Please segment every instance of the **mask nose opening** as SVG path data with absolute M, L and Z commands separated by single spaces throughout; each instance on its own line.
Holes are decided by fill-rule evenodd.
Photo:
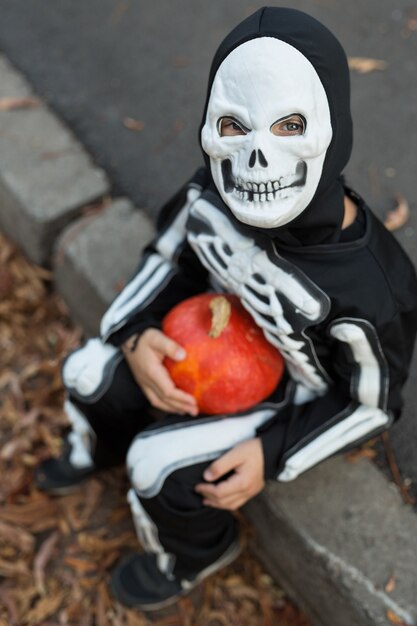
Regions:
M 254 149 L 251 154 L 249 160 L 249 167 L 252 168 L 255 166 L 257 160 L 262 167 L 268 167 L 268 163 L 261 149 L 256 150 Z

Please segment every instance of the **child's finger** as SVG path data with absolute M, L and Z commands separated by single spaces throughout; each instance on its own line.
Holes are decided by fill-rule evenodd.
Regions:
M 158 370 L 158 376 L 153 379 L 154 387 L 164 401 L 171 402 L 180 403 L 194 411 L 198 411 L 197 402 L 193 396 L 176 387 L 171 379 L 167 370 L 162 365 Z
M 232 497 L 224 500 L 216 501 L 208 499 L 207 500 L 203 500 L 203 504 L 210 507 L 228 510 L 236 510 L 245 504 L 246 500 L 245 498 L 238 496 L 240 497 Z
M 231 477 L 223 481 L 218 484 L 200 483 L 195 487 L 195 491 L 208 498 L 209 499 L 213 498 L 217 500 L 232 496 L 234 497 L 243 491 L 239 474 L 233 474 Z
M 235 469 L 241 461 L 239 453 L 233 448 L 221 456 L 213 462 L 210 465 L 204 472 L 204 479 L 210 481 L 216 480 L 231 470 Z
M 169 412 L 184 414 L 186 413 L 194 416 L 198 414 L 198 407 L 196 406 L 194 398 L 191 397 L 192 401 L 190 403 L 188 393 L 183 397 L 184 393 L 176 394 L 175 391 L 175 387 L 173 392 L 167 396 L 162 393 L 158 385 L 157 385 L 152 382 L 143 389 L 147 394 L 148 398 L 153 406 L 162 410 Z
M 178 361 L 182 360 L 186 357 L 186 353 L 184 349 L 178 344 L 173 340 L 165 335 L 161 332 L 158 332 L 153 339 L 152 343 L 154 348 L 159 352 L 164 355 L 169 357 L 174 360 Z
M 241 507 L 251 497 L 247 490 L 244 482 L 238 474 L 234 474 L 224 482 L 214 485 L 203 483 L 196 486 L 196 490 L 203 498 L 203 505 L 229 510 L 235 510 Z
M 179 406 L 174 406 L 164 401 L 163 401 L 152 389 L 148 388 L 144 390 L 152 406 L 163 411 L 181 414 L 182 415 L 188 412 L 183 408 Z

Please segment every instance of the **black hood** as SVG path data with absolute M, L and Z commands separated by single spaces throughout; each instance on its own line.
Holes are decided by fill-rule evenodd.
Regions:
M 261 37 L 274 37 L 294 47 L 310 61 L 318 75 L 326 92 L 331 116 L 332 139 L 327 151 L 322 173 L 315 195 L 304 211 L 290 223 L 282 227 L 270 229 L 257 229 L 266 235 L 292 245 L 310 245 L 337 242 L 339 238 L 344 215 L 344 189 L 341 174 L 350 157 L 352 146 L 352 123 L 350 111 L 350 86 L 349 71 L 345 53 L 336 37 L 323 25 L 315 19 L 300 11 L 288 8 L 268 7 L 258 10 L 234 28 L 220 45 L 214 57 L 210 71 L 207 96 L 200 132 L 205 122 L 208 103 L 212 86 L 217 70 L 225 58 L 237 47 L 247 41 Z M 210 172 L 210 158 L 204 154 L 207 167 Z

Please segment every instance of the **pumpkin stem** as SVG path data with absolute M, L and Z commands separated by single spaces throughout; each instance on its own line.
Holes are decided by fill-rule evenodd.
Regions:
M 231 313 L 231 303 L 223 296 L 217 296 L 211 300 L 209 306 L 212 313 L 212 321 L 211 328 L 208 334 L 211 338 L 215 338 L 219 337 L 228 324 Z

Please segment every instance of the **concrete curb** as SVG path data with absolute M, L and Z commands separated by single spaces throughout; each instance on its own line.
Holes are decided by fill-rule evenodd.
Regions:
M 340 458 L 327 461 L 291 483 L 272 484 L 244 509 L 257 531 L 256 550 L 270 571 L 304 609 L 315 626 L 389 626 L 394 623 L 413 626 L 417 625 L 417 519 L 411 510 L 403 505 L 397 492 L 374 466 L 366 460 L 351 464 Z M 42 105 L 32 110 L 0 112 L 0 132 L 5 138 L 4 149 L 0 148 L 0 228 L 17 242 L 31 259 L 38 263 L 51 263 L 52 248 L 56 245 L 53 266 L 57 288 L 63 294 L 75 319 L 81 323 L 88 333 L 96 333 L 102 313 L 134 270 L 141 249 L 154 233 L 152 223 L 126 200 L 103 203 L 99 209 L 78 219 L 81 207 L 106 193 L 109 188 L 105 175 L 94 167 L 80 146 L 47 108 Z M 26 97 L 32 93 L 21 77 L 0 57 L 1 96 Z M 51 151 L 66 152 L 45 166 L 41 155 Z M 384 586 L 393 573 L 397 583 L 391 594 L 384 590 Z
M 390 484 L 368 459 L 350 463 L 342 458 L 334 458 L 326 461 L 291 483 L 270 483 L 266 490 L 245 508 L 245 513 L 257 529 L 255 551 L 281 585 L 293 596 L 316 626 L 382 626 L 392 624 L 396 616 L 399 624 L 415 625 L 417 616 L 417 561 L 416 556 L 417 518 L 413 511 L 403 503 L 394 485 Z M 395 588 L 389 593 L 384 589 L 391 576 L 395 576 Z
M 63 232 L 57 243 L 53 263 L 55 285 L 68 304 L 75 320 L 83 327 L 87 334 L 94 335 L 98 334 L 100 320 L 105 310 L 133 273 L 138 262 L 141 250 L 153 235 L 153 226 L 149 218 L 142 212 L 135 209 L 128 199 L 118 199 L 105 206 L 100 210 L 77 220 Z M 117 257 L 109 251 L 114 251 Z
M 1 140 L 0 159 L 0 228 L 12 239 L 17 242 L 31 260 L 41 265 L 48 262 L 54 241 L 61 230 L 80 213 L 81 208 L 108 193 L 109 185 L 107 178 L 102 170 L 94 166 L 81 145 L 72 134 L 43 103 L 37 101 L 34 107 L 25 106 L 0 111 L 0 136 Z M 34 99 L 34 93 L 21 74 L 15 71 L 4 57 L 0 55 L 0 98 Z

